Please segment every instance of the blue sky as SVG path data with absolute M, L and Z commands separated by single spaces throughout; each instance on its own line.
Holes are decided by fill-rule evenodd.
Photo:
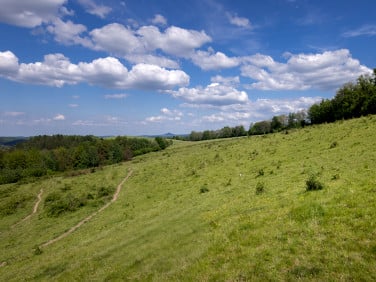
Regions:
M 273 116 L 303 110 L 323 98 L 332 98 L 339 87 L 363 74 L 369 74 L 376 65 L 376 2 L 371 0 L 346 1 L 292 0 L 235 1 L 231 0 L 137 0 L 109 1 L 91 0 L 0 0 L 0 136 L 27 136 L 44 134 L 132 135 L 172 133 L 188 133 L 193 130 L 218 129 L 224 126 L 244 125 L 247 129 L 251 122 L 268 119 Z

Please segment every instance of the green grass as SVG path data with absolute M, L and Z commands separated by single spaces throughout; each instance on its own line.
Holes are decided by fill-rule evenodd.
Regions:
M 124 164 L 108 167 L 90 174 L 73 177 L 58 177 L 27 184 L 0 185 L 0 205 L 21 199 L 21 203 L 11 206 L 12 213 L 0 214 L 0 265 L 0 281 L 32 280 L 57 281 L 77 280 L 98 281 L 108 280 L 179 281 L 255 281 L 259 280 L 376 281 L 376 115 L 363 118 L 270 135 L 192 143 L 179 142 L 164 151 L 144 155 Z M 124 185 L 118 200 L 67 237 L 47 247 L 38 250 L 37 246 L 59 235 L 99 208 L 108 200 L 106 189 L 112 188 L 110 196 L 129 170 L 133 169 L 133 175 Z M 49 215 L 44 201 L 50 193 L 57 193 L 63 197 L 69 193 L 78 198 L 92 193 L 84 206 L 55 217 Z M 28 220 L 12 227 L 30 213 L 40 188 L 44 188 L 43 200 L 37 213 Z M 306 191 L 306 183 L 312 175 L 324 186 L 322 190 Z

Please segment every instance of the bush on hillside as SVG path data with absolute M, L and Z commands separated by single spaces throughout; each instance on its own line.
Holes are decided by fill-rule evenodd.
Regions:
M 265 192 L 265 184 L 262 182 L 258 182 L 256 186 L 255 194 L 258 195 L 259 195 Z
M 208 185 L 203 185 L 200 189 L 200 193 L 203 194 L 201 193 L 205 193 L 209 192 L 209 190 L 207 186 Z
M 54 192 L 48 195 L 45 200 L 45 206 L 48 216 L 53 217 L 58 217 L 63 214 L 67 212 L 73 212 L 80 208 L 81 207 L 85 206 L 86 202 L 86 199 L 82 198 L 78 198 L 69 193 L 64 198 L 61 194 Z
M 306 181 L 306 191 L 311 191 L 322 190 L 324 187 L 322 183 L 318 180 L 317 179 L 315 175 L 311 175 Z

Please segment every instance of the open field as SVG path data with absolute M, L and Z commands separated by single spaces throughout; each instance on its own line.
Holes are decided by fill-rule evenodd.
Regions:
M 130 162 L 98 169 L 92 173 L 71 177 L 56 177 L 27 184 L 9 184 L 0 186 L 0 281 L 32 280 L 59 281 L 76 280 L 101 281 L 105 280 L 204 281 L 306 280 L 333 281 L 376 281 L 376 115 L 362 118 L 269 135 L 191 143 L 179 142 L 163 151 L 140 156 Z M 124 183 L 118 199 L 65 238 L 42 248 L 45 242 L 57 237 L 108 203 L 120 182 L 129 174 L 133 170 L 132 176 Z M 66 199 L 78 199 L 83 202 L 75 210 L 65 211 L 53 210 L 46 199 L 52 199 L 57 195 Z M 306 192 L 306 181 L 312 174 L 325 187 L 321 190 Z M 23 221 L 32 211 L 42 188 L 42 199 L 36 212 Z

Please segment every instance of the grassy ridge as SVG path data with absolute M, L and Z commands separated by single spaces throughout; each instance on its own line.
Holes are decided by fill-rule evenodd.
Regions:
M 125 164 L 109 167 L 91 174 L 68 178 L 53 178 L 30 184 L 0 185 L 0 199 L 2 204 L 16 197 L 25 197 L 14 213 L 0 216 L 0 265 L 0 279 L 5 281 L 26 279 L 37 280 L 153 280 L 218 281 L 273 280 L 376 280 L 376 204 L 376 151 L 376 116 L 364 118 L 271 135 L 193 143 L 178 143 L 162 152 L 145 155 Z M 63 214 L 57 218 L 49 217 L 42 202 L 38 213 L 19 225 L 10 227 L 30 213 L 41 186 L 45 191 L 43 199 L 51 192 L 68 193 L 80 196 L 89 193 L 95 195 L 102 185 L 115 188 L 130 168 L 135 172 L 124 186 L 118 201 L 66 238 L 43 249 L 41 254 L 36 254 L 34 247 L 57 236 L 100 207 L 107 199 L 93 201 L 76 211 Z M 324 186 L 324 190 L 305 192 L 306 181 L 313 174 Z

